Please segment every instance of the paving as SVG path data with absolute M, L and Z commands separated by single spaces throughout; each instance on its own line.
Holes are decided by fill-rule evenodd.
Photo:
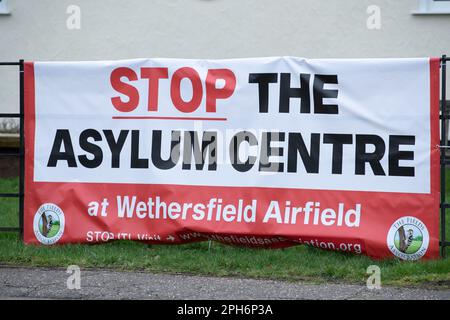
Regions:
M 213 277 L 176 274 L 158 274 L 142 272 L 126 272 L 106 270 L 81 269 L 79 275 L 80 282 L 76 282 L 76 272 L 68 273 L 66 269 L 13 267 L 0 267 L 0 299 L 172 299 L 218 299 L 222 300 L 247 299 L 371 299 L 395 300 L 416 299 L 428 299 L 450 300 L 450 290 L 435 290 L 420 288 L 397 288 L 388 286 L 370 290 L 365 285 L 333 284 L 314 284 L 299 282 L 293 282 L 236 278 Z

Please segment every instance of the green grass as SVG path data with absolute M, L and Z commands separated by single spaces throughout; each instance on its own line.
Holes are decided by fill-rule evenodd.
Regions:
M 47 238 L 51 238 L 55 236 L 58 232 L 60 228 L 60 226 L 58 225 L 52 225 L 51 229 L 50 230 L 46 236 Z M 39 227 L 41 233 L 43 233 L 42 226 Z
M 420 248 L 422 244 L 422 241 L 414 240 L 413 240 L 411 244 L 407 249 L 405 252 L 405 253 L 409 254 L 417 252 Z M 395 246 L 400 250 L 399 240 L 395 240 Z
M 278 279 L 293 281 L 304 280 L 317 283 L 333 281 L 364 284 L 368 276 L 366 272 L 368 266 L 375 264 L 381 267 L 382 285 L 423 286 L 437 288 L 450 288 L 450 258 L 430 261 L 407 262 L 396 259 L 377 261 L 364 256 L 324 251 L 305 246 L 297 246 L 285 249 L 272 250 L 240 248 L 213 243 L 209 251 L 207 242 L 182 245 L 147 245 L 139 242 L 119 241 L 94 245 L 63 245 L 50 247 L 42 246 L 25 246 L 15 233 L 0 233 L 0 264 L 35 266 L 51 266 L 66 267 L 74 263 L 80 267 L 107 268 L 125 270 L 139 270 L 155 272 L 184 273 L 221 276 L 233 276 Z M 18 208 L 16 199 L 0 199 L 0 226 L 18 226 L 17 212 Z M 13 192 L 18 190 L 18 179 L 1 179 L 0 184 L 0 192 Z M 447 239 L 450 239 L 450 217 L 447 221 Z M 447 182 L 450 187 L 450 173 Z M 450 256 L 450 251 L 447 247 L 447 256 Z

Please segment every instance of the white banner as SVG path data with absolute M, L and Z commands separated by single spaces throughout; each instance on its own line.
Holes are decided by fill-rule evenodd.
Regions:
M 430 59 L 315 60 L 288 57 L 224 60 L 147 59 L 107 62 L 38 62 L 34 63 L 36 124 L 35 128 L 34 181 L 39 182 L 78 182 L 195 185 L 374 191 L 413 193 L 430 193 L 430 91 L 424 89 L 430 86 Z M 209 146 L 199 158 L 191 147 L 197 142 Z M 240 159 L 234 158 L 236 149 Z

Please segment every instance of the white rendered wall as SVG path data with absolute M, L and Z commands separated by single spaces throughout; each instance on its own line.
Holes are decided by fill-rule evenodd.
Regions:
M 21 58 L 28 60 L 98 60 L 147 57 L 216 58 L 250 57 L 291 55 L 311 58 L 404 57 L 439 56 L 444 53 L 450 54 L 450 15 L 415 15 L 411 13 L 419 7 L 416 0 L 183 0 L 9 0 L 11 15 L 0 15 L 0 61 L 15 61 Z M 18 81 L 17 68 L 2 67 L 0 71 L 0 112 L 18 112 Z M 77 5 L 81 10 L 81 30 L 69 30 L 65 23 L 69 16 L 66 12 L 68 5 Z M 370 5 L 379 6 L 381 15 L 381 29 L 369 30 L 366 25 L 369 15 L 366 11 Z

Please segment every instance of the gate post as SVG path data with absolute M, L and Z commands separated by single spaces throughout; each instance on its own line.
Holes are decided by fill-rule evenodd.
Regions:
M 24 60 L 21 59 L 19 62 L 20 80 L 20 139 L 19 156 L 20 162 L 19 177 L 19 235 L 21 240 L 23 240 L 24 226 L 24 179 L 25 157 L 24 130 Z

